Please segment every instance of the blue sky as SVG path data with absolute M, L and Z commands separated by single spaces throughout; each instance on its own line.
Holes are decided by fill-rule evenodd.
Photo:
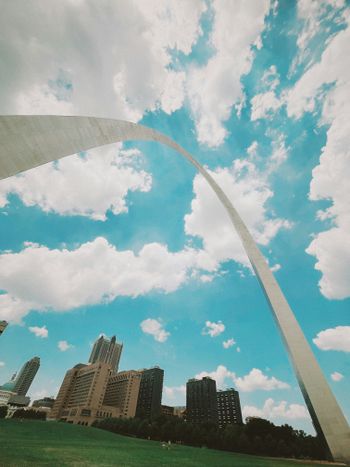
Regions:
M 5 2 L 0 49 L 2 77 L 0 90 L 2 114 L 40 114 L 93 115 L 137 121 L 171 136 L 207 167 L 240 212 L 268 260 L 347 418 L 350 414 L 348 393 L 350 338 L 350 257 L 349 170 L 350 166 L 348 113 L 350 68 L 345 50 L 350 38 L 349 3 L 339 0 L 305 1 L 201 1 L 99 2 L 98 12 L 94 1 L 64 1 L 48 10 L 45 2 Z M 212 374 L 220 387 L 235 386 L 240 392 L 244 415 L 257 415 L 313 432 L 312 426 L 274 320 L 238 239 L 213 194 L 193 168 L 172 151 L 155 143 L 130 142 L 89 151 L 0 182 L 0 317 L 12 322 L 0 341 L 0 382 L 4 382 L 28 359 L 39 354 L 42 365 L 30 392 L 33 397 L 56 394 L 66 370 L 79 362 L 86 362 L 93 342 L 101 332 L 125 343 L 120 369 L 134 369 L 159 365 L 165 369 L 164 403 L 184 405 L 184 384 L 192 376 Z

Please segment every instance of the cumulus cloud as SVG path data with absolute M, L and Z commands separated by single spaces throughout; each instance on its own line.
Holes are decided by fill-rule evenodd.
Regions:
M 164 386 L 164 392 L 165 402 L 171 404 L 183 404 L 185 403 L 186 393 L 186 388 L 185 384 L 180 386 L 176 386 L 170 387 L 168 386 Z
M 251 101 L 252 108 L 251 113 L 251 120 L 254 121 L 260 119 L 266 118 L 276 112 L 276 110 L 280 108 L 283 103 L 283 99 L 278 99 L 273 91 L 266 91 L 268 92 L 258 94 L 253 97 Z
M 37 326 L 32 326 L 28 328 L 31 333 L 35 334 L 36 337 L 45 338 L 49 337 L 48 336 L 48 331 L 46 327 L 46 326 L 39 327 Z
M 44 212 L 53 212 L 63 215 L 80 215 L 89 217 L 95 220 L 105 220 L 108 209 L 115 214 L 120 214 L 128 211 L 126 200 L 128 192 L 136 190 L 146 192 L 151 188 L 151 176 L 137 167 L 141 154 L 138 150 L 123 150 L 121 144 L 88 151 L 83 157 L 77 155 L 65 158 L 54 163 L 46 164 L 14 177 L 0 181 L 0 207 L 4 207 L 8 201 L 7 198 L 9 194 L 17 194 L 26 206 L 38 205 Z
M 313 340 L 314 344 L 320 349 L 326 351 L 331 350 L 347 352 L 350 352 L 350 326 L 337 326 L 337 327 L 324 330 L 319 332 Z
M 69 343 L 65 340 L 60 340 L 57 345 L 59 350 L 63 352 L 64 352 L 74 347 L 73 345 Z
M 288 404 L 286 401 L 276 402 L 272 398 L 268 398 L 265 402 L 262 408 L 247 405 L 243 406 L 242 412 L 244 418 L 249 417 L 254 417 L 265 418 L 273 420 L 280 419 L 294 420 L 299 419 L 311 419 L 306 408 L 304 405 L 296 404 Z
M 217 387 L 221 389 L 234 384 L 239 391 L 246 392 L 250 392 L 258 390 L 262 390 L 267 391 L 279 389 L 288 389 L 289 385 L 286 383 L 279 380 L 274 377 L 269 377 L 263 373 L 260 369 L 253 368 L 246 376 L 239 377 L 233 372 L 229 370 L 223 365 L 219 365 L 216 370 L 210 372 L 204 371 L 194 376 L 199 379 L 208 376 L 215 380 L 217 384 Z
M 229 339 L 225 341 L 223 341 L 223 346 L 226 350 L 227 349 L 235 345 L 236 343 L 236 341 L 232 338 L 230 339 Z
M 202 333 L 206 335 L 210 335 L 211 337 L 215 337 L 219 335 L 223 332 L 225 331 L 225 325 L 220 321 L 216 322 L 206 321 L 205 326 Z
M 277 389 L 288 389 L 290 386 L 286 383 L 279 380 L 274 377 L 269 377 L 263 373 L 260 369 L 253 368 L 250 373 L 242 377 L 235 378 L 235 383 L 238 390 L 245 392 L 251 392 L 257 390 L 262 390 L 267 391 Z
M 15 113 L 49 113 L 92 115 L 139 120 L 146 110 L 161 109 L 168 113 L 175 111 L 182 105 L 184 97 L 183 72 L 171 69 L 172 50 L 188 55 L 201 33 L 200 18 L 206 7 L 205 2 L 200 0 L 190 2 L 167 0 L 161 2 L 150 0 L 146 2 L 112 2 L 100 0 L 98 16 L 94 0 L 78 2 L 57 2 L 48 9 L 46 4 L 41 2 L 23 3 L 16 1 L 3 4 L 1 29 L 3 41 L 6 46 L 2 51 L 2 112 Z M 11 23 L 4 18 L 11 18 Z
M 140 326 L 143 332 L 146 334 L 152 335 L 157 342 L 163 343 L 167 340 L 170 335 L 170 333 L 165 330 L 161 321 L 160 320 L 148 318 L 140 323 Z
M 212 30 L 210 38 L 210 44 L 215 51 L 213 55 L 204 66 L 191 68 L 186 84 L 189 101 L 196 126 L 197 136 L 199 141 L 213 147 L 220 145 L 228 134 L 224 123 L 230 116 L 233 106 L 243 99 L 241 76 L 249 72 L 254 54 L 251 46 L 257 42 L 264 27 L 264 19 L 269 10 L 269 4 L 267 0 L 248 1 L 241 0 L 233 2 L 229 0 L 214 0 L 211 5 L 214 16 Z
M 333 372 L 331 375 L 332 380 L 336 382 L 337 382 L 341 381 L 344 377 L 344 375 L 338 372 Z
M 5 366 L 5 362 L 1 361 L 0 362 L 0 368 Z
M 326 145 L 322 148 L 319 164 L 313 169 L 309 196 L 312 201 L 326 200 L 331 203 L 330 207 L 318 212 L 318 218 L 322 220 L 327 219 L 331 221 L 333 225 L 323 232 L 316 235 L 307 249 L 308 254 L 315 256 L 316 260 L 316 269 L 320 270 L 322 276 L 319 282 L 321 293 L 331 299 L 342 299 L 350 296 L 350 212 L 348 208 L 350 204 L 350 192 L 348 188 L 348 182 L 350 175 L 350 137 L 348 129 L 348 104 L 350 97 L 350 69 L 344 57 L 344 51 L 350 40 L 350 27 L 346 27 L 333 38 L 323 53 L 320 61 L 308 69 L 288 94 L 288 113 L 291 117 L 300 118 L 304 112 L 315 112 L 317 103 L 322 104 L 322 112 L 320 124 L 328 124 Z
M 189 248 L 175 253 L 169 252 L 166 246 L 158 243 L 145 244 L 137 254 L 130 250 L 120 251 L 103 237 L 99 237 L 91 241 L 83 244 L 74 249 L 50 249 L 42 245 L 27 243 L 24 249 L 18 253 L 6 252 L 0 255 L 0 289 L 7 292 L 0 295 L 0 318 L 17 323 L 31 310 L 46 311 L 46 310 L 65 311 L 86 305 L 111 302 L 118 296 L 136 297 L 155 290 L 167 293 L 174 291 L 187 281 L 193 268 L 202 267 L 203 252 Z
M 214 171 L 209 172 L 225 192 L 243 218 L 256 241 L 262 245 L 267 245 L 277 234 L 282 228 L 290 228 L 291 224 L 287 220 L 267 216 L 266 204 L 273 194 L 268 185 L 265 176 L 258 171 L 251 161 L 236 159 L 231 168 L 218 168 Z M 249 267 L 249 262 L 238 235 L 234 231 L 231 222 L 225 209 L 218 200 L 215 194 L 201 175 L 196 175 L 193 184 L 194 198 L 191 204 L 191 212 L 185 216 L 185 234 L 201 237 L 204 250 L 217 264 L 231 259 Z M 220 242 L 216 241 L 220 237 Z

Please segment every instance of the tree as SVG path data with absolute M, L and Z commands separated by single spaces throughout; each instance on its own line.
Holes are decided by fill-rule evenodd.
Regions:
M 2 418 L 6 418 L 8 411 L 8 407 L 6 406 L 0 406 L 0 419 Z

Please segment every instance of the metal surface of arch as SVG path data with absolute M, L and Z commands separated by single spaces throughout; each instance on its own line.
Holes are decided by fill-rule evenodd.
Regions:
M 123 121 L 90 117 L 34 116 L 1 116 L 0 121 L 0 180 L 23 171 L 69 155 L 96 147 L 121 141 L 134 140 L 157 141 L 175 150 L 187 159 L 205 178 L 224 206 L 239 236 L 267 299 L 288 351 L 303 395 L 317 433 L 324 439 L 334 460 L 350 462 L 350 433 L 349 426 L 334 396 L 288 303 L 266 261 L 238 213 L 226 195 L 206 170 L 184 149 L 168 137 L 148 127 Z

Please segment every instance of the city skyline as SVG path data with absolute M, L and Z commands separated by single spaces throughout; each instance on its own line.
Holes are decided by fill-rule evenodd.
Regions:
M 3 251 L 11 250 L 13 254 L 0 256 L 4 265 L 11 267 L 26 254 L 34 258 L 68 259 L 69 269 L 63 273 L 74 274 L 74 260 L 88 254 L 87 263 L 101 254 L 107 261 L 120 262 L 117 252 L 129 251 L 139 274 L 137 291 L 113 282 L 105 289 L 99 285 L 97 298 L 81 292 L 64 304 L 59 295 L 71 298 L 68 285 L 54 294 L 54 285 L 47 287 L 47 295 L 23 296 L 4 277 L 0 289 L 10 290 L 17 301 L 11 302 L 13 316 L 23 316 L 25 327 L 10 325 L 0 339 L 0 377 L 9 373 L 9 367 L 17 365 L 11 338 L 35 347 L 35 353 L 45 352 L 56 362 L 59 374 L 88 349 L 94 337 L 93 325 L 110 335 L 114 332 L 132 351 L 121 367 L 134 368 L 139 354 L 143 363 L 150 360 L 166 369 L 166 402 L 183 401 L 183 381 L 203 373 L 215 374 L 221 385 L 241 386 L 244 411 L 263 415 L 311 430 L 296 383 L 273 324 L 241 250 L 236 248 L 234 257 L 228 257 L 224 222 L 216 215 L 217 207 L 193 172 L 150 143 L 132 145 L 128 143 L 120 151 L 132 158 L 137 150 L 143 153 L 129 169 L 119 166 L 120 172 L 132 178 L 128 196 L 121 195 L 120 204 L 104 211 L 104 202 L 63 205 L 44 188 L 38 198 L 23 191 L 19 181 L 5 183 L 3 191 L 9 200 L 0 219 L 4 234 Z M 348 293 L 346 287 L 346 257 L 346 242 L 340 257 L 335 256 L 329 273 L 327 253 L 325 233 L 341 235 L 342 220 L 335 234 L 326 210 L 329 206 L 315 188 L 317 173 L 311 170 L 322 166 L 319 157 L 331 124 L 321 126 L 322 103 L 305 97 L 313 113 L 308 113 L 306 102 L 294 111 L 298 118 L 286 115 L 287 104 L 282 102 L 283 92 L 294 92 L 296 106 L 297 86 L 307 72 L 308 62 L 312 70 L 330 55 L 321 56 L 328 47 L 336 48 L 348 30 L 346 21 L 336 23 L 335 19 L 345 18 L 345 7 L 326 7 L 317 15 L 319 37 L 328 38 L 322 50 L 310 42 L 310 56 L 303 56 L 297 35 L 307 24 L 295 7 L 282 5 L 274 12 L 267 10 L 261 13 L 263 20 L 255 37 L 261 39 L 261 48 L 248 41 L 252 48 L 251 69 L 241 76 L 245 98 L 239 118 L 232 108 L 230 120 L 221 119 L 219 129 L 210 142 L 204 140 L 200 128 L 201 115 L 184 103 L 177 111 L 164 112 L 166 105 L 163 101 L 158 110 L 149 108 L 141 122 L 169 134 L 201 159 L 239 202 L 271 264 L 345 413 L 349 416 L 346 386 L 348 379 Z M 191 53 L 185 57 L 178 51 L 171 59 L 176 71 L 187 73 L 187 62 L 198 69 L 211 61 L 203 52 L 203 45 L 212 41 L 210 34 L 217 29 L 219 5 L 199 15 L 203 35 L 194 39 Z M 65 95 L 60 104 L 71 103 L 77 108 L 78 78 L 66 75 L 65 67 L 46 95 Z M 151 250 L 169 266 L 156 279 L 148 275 L 145 246 L 151 246 L 167 245 L 167 250 Z M 216 270 L 193 268 L 191 247 L 210 255 L 221 266 Z M 203 200 L 209 201 L 211 217 L 221 233 L 222 245 L 216 249 L 212 242 L 213 231 L 201 215 Z M 277 36 L 287 41 L 285 23 L 292 32 L 288 40 L 296 46 L 284 57 L 272 42 Z M 59 378 L 46 366 L 40 383 L 48 394 L 57 386 Z M 228 134 L 214 149 L 210 146 L 223 128 Z M 94 283 L 93 274 L 83 265 L 91 291 Z M 70 164 L 68 159 L 55 167 L 62 175 Z M 85 155 L 86 169 L 95 161 L 92 151 Z M 108 167 L 117 167 L 108 154 L 102 157 Z M 334 195 L 334 208 L 328 214 L 337 216 L 338 198 Z M 165 182 L 161 175 L 171 170 L 174 177 Z M 94 261 L 97 274 L 106 263 Z M 152 210 L 153 202 L 159 204 L 160 214 Z M 22 233 L 14 235 L 14 227 L 23 226 Z M 60 278 L 46 274 L 53 284 Z M 55 109 L 47 103 L 48 112 L 55 113 Z M 263 229 L 253 225 L 256 217 Z M 288 102 L 288 112 L 293 113 L 292 103 Z M 92 115 L 87 106 L 80 111 Z M 68 90 L 70 78 L 74 93 Z M 30 311 L 30 298 L 36 311 Z M 263 77 L 270 84 L 264 89 Z M 185 181 L 177 188 L 181 176 Z M 93 173 L 100 168 L 91 165 Z M 106 116 L 105 108 L 98 112 Z M 314 270 L 316 258 L 319 270 Z

